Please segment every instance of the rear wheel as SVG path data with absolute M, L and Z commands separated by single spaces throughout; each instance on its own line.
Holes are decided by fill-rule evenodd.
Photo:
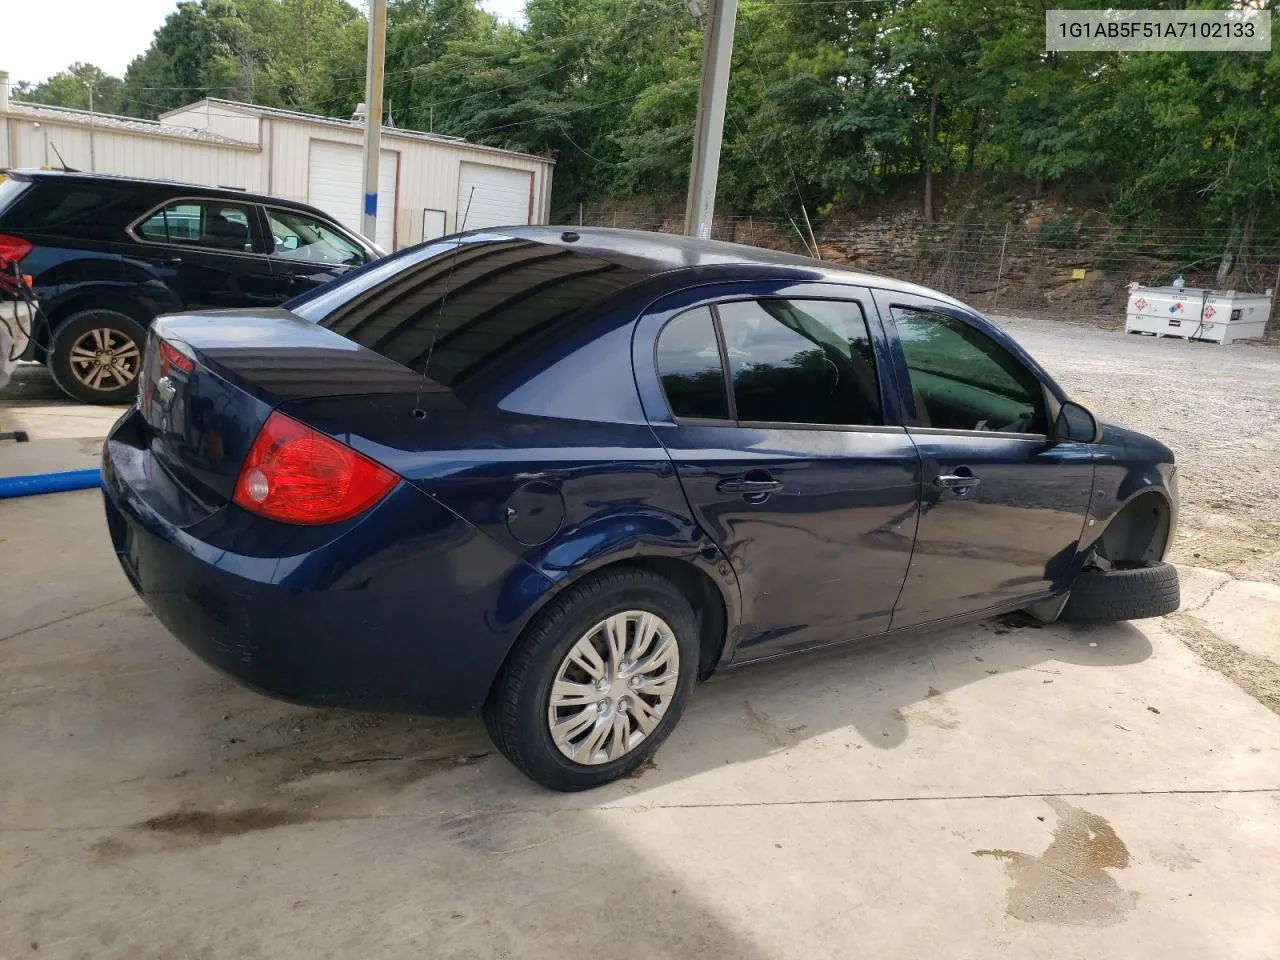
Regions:
M 552 790 L 575 791 L 601 785 L 632 772 L 656 751 L 677 723 L 695 679 L 699 649 L 697 621 L 685 597 L 667 580 L 646 570 L 626 569 L 603 574 L 569 590 L 529 630 L 504 670 L 485 708 L 486 727 L 499 750 L 526 775 Z
M 92 404 L 121 404 L 130 402 L 136 393 L 146 335 L 146 329 L 129 315 L 107 309 L 93 309 L 73 315 L 56 329 L 47 363 L 55 381 L 62 390 L 79 401 Z

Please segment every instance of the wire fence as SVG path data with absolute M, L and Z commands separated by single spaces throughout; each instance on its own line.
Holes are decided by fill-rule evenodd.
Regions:
M 902 214 L 882 219 L 830 218 L 813 226 L 812 242 L 805 222 L 776 217 L 717 214 L 710 235 L 715 239 L 811 255 L 814 242 L 822 259 L 872 273 L 921 284 L 962 300 L 985 312 L 1087 322 L 1102 326 L 1122 327 L 1130 284 L 1167 285 L 1181 274 L 1187 286 L 1260 293 L 1280 288 L 1280 230 L 1267 233 L 1081 223 L 1067 217 L 1009 222 L 938 222 L 927 226 L 919 216 Z M 639 213 L 621 208 L 585 208 L 579 218 L 582 224 L 672 233 L 683 231 L 683 216 Z M 1280 314 L 1273 302 L 1269 333 L 1280 336 Z

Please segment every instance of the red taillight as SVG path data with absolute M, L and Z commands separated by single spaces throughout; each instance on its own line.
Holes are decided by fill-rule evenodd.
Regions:
M 357 515 L 381 499 L 397 484 L 399 477 L 346 446 L 276 411 L 271 414 L 255 439 L 237 480 L 233 501 L 246 510 L 279 522 L 306 525 L 335 523 Z
M 8 261 L 15 264 L 20 261 L 32 250 L 32 244 L 21 237 L 10 235 L 0 234 L 0 261 Z
M 172 344 L 162 339 L 157 339 L 157 343 L 160 360 L 160 371 L 162 377 L 168 375 L 171 367 L 179 370 L 184 373 L 190 374 L 194 368 L 193 361 L 182 353 Z

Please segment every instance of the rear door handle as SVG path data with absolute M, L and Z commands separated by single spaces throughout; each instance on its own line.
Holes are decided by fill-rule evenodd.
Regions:
M 182 258 L 175 256 L 176 257 L 171 257 L 165 260 L 163 265 L 170 268 L 180 266 L 182 263 Z
M 971 475 L 945 474 L 935 477 L 934 484 L 941 488 L 954 489 L 958 490 L 980 486 L 981 479 Z
M 783 489 L 783 482 L 773 479 L 750 479 L 739 477 L 720 481 L 717 485 L 717 491 L 724 494 L 735 495 L 755 495 L 773 493 Z

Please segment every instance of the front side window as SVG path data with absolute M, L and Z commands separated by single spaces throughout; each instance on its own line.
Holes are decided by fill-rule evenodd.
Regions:
M 355 243 L 324 222 L 304 213 L 273 208 L 267 208 L 268 221 L 274 240 L 275 256 L 289 260 L 353 266 L 362 264 L 367 260 L 364 251 Z
M 994 431 L 1039 434 L 1047 434 L 1043 390 L 1038 379 L 1010 353 L 984 333 L 959 320 L 938 313 L 912 308 L 892 307 L 892 314 L 908 368 L 920 426 L 963 431 Z
M 723 366 L 711 310 L 706 307 L 699 307 L 678 315 L 664 327 L 658 339 L 656 356 L 658 371 L 672 414 L 677 418 L 728 420 L 730 415 Z
M 180 200 L 167 205 L 136 226 L 135 231 L 139 237 L 153 242 L 168 243 L 239 252 L 254 252 L 255 248 L 250 223 L 250 213 L 248 208 L 238 204 L 213 201 Z
M 871 341 L 860 304 L 850 301 L 763 299 L 720 303 L 716 308 L 723 332 L 738 420 L 745 421 L 851 426 L 883 424 L 880 397 Z

